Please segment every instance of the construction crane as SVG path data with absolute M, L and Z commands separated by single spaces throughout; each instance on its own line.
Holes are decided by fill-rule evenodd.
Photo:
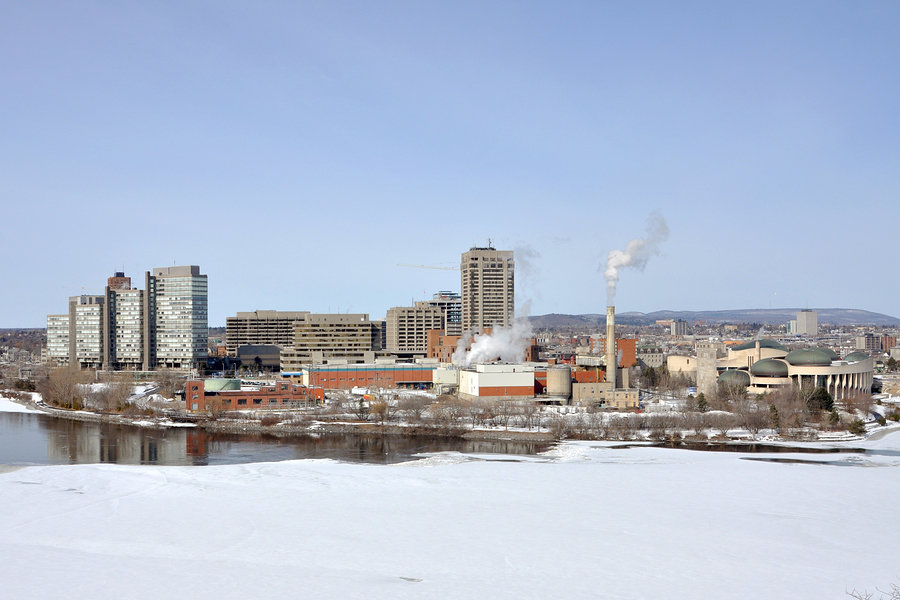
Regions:
M 410 264 L 400 263 L 395 266 L 401 267 L 412 268 L 430 269 L 439 270 L 458 271 L 460 266 L 442 266 L 430 265 Z

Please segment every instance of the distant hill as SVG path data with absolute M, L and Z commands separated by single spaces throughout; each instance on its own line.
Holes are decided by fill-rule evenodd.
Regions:
M 666 310 L 649 313 L 632 312 L 616 313 L 617 322 L 623 324 L 644 325 L 667 319 L 682 319 L 691 323 L 698 321 L 715 324 L 722 323 L 757 323 L 769 325 L 785 324 L 796 317 L 796 313 L 801 309 L 783 308 L 781 309 L 748 309 L 705 311 L 674 311 Z M 819 324 L 848 325 L 900 326 L 900 319 L 884 314 L 861 310 L 837 308 L 817 309 Z M 605 324 L 605 314 L 586 314 L 580 315 L 549 314 L 528 317 L 535 329 L 566 327 L 589 327 Z

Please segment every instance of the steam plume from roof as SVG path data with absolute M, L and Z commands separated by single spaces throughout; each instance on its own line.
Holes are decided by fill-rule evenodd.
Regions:
M 530 311 L 530 301 L 526 301 L 520 311 L 519 316 L 515 319 L 510 327 L 495 326 L 490 334 L 483 333 L 472 336 L 469 332 L 460 339 L 452 358 L 453 364 L 466 367 L 476 364 L 498 360 L 505 363 L 518 363 L 523 361 L 533 335 L 531 324 L 527 316 Z M 471 341 L 471 349 L 467 349 Z

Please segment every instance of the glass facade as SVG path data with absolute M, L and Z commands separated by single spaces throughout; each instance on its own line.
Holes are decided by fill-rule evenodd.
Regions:
M 155 269 L 153 294 L 155 307 L 154 337 L 155 359 L 158 365 L 176 368 L 190 368 L 207 357 L 208 339 L 208 291 L 206 275 L 201 275 L 195 267 L 189 268 L 193 271 L 185 275 L 176 267 L 163 274 L 164 269 Z

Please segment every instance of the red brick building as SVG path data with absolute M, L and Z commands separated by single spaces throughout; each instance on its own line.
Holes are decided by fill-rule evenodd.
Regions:
M 185 404 L 188 411 L 266 409 L 286 409 L 307 407 L 312 404 L 324 402 L 324 388 L 312 386 L 309 387 L 289 382 L 280 382 L 270 385 L 262 385 L 249 389 L 232 389 L 217 391 L 205 391 L 205 380 L 188 380 L 185 385 Z
M 637 362 L 637 354 L 636 349 L 637 339 L 631 338 L 616 338 L 616 347 L 618 355 L 618 366 L 621 368 L 628 368 L 636 366 Z M 598 356 L 605 356 L 606 350 L 606 338 L 590 338 L 590 354 Z
M 457 350 L 457 345 L 462 336 L 448 335 L 444 335 L 442 330 L 429 330 L 426 334 L 426 357 L 438 359 L 441 363 L 451 363 L 453 353 Z
M 433 383 L 433 374 L 438 364 L 400 363 L 393 364 L 357 364 L 335 365 L 314 365 L 306 368 L 309 385 L 329 389 L 350 389 L 354 387 L 376 386 L 386 388 L 431 388 Z

